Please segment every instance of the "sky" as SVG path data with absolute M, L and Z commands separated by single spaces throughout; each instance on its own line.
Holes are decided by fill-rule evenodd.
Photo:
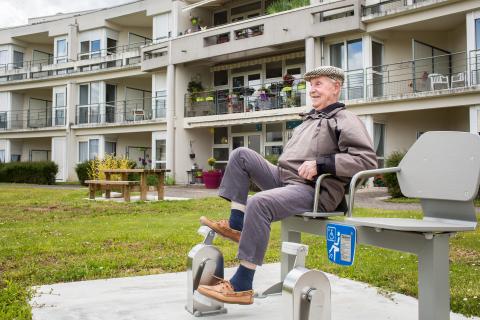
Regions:
M 108 7 L 130 2 L 134 0 L 0 0 L 0 28 L 22 25 L 27 24 L 28 18 L 41 16 L 52 15 L 60 12 L 64 13 Z

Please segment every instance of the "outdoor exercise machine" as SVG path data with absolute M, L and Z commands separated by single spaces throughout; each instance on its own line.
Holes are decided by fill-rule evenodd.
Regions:
M 198 233 L 204 237 L 203 242 L 194 246 L 188 254 L 187 263 L 187 302 L 185 309 L 196 317 L 228 312 L 223 306 L 224 304 L 213 299 L 203 296 L 196 291 L 199 285 L 214 285 L 218 280 L 217 278 L 224 279 L 224 260 L 223 255 L 219 249 L 212 244 L 216 234 L 213 230 L 206 226 L 203 226 L 198 229 Z
M 282 245 L 280 282 L 257 296 L 264 297 L 274 294 L 283 294 L 284 304 L 290 311 L 284 314 L 290 319 L 330 319 L 330 291 L 328 281 L 321 272 L 309 272 L 304 270 L 305 247 L 299 244 L 296 248 L 292 243 L 301 243 L 301 232 L 325 236 L 337 245 L 334 257 L 340 251 L 338 237 L 349 238 L 348 245 L 353 246 L 358 243 L 412 253 L 418 255 L 418 320 L 448 320 L 450 313 L 449 258 L 449 239 L 458 232 L 475 230 L 477 222 L 473 200 L 478 193 L 480 180 L 480 136 L 464 132 L 427 132 L 420 137 L 410 149 L 397 167 L 363 171 L 356 174 L 351 180 L 348 198 L 348 208 L 345 213 L 341 210 L 337 212 L 322 213 L 317 211 L 320 185 L 330 175 L 322 175 L 317 179 L 315 199 L 313 211 L 283 219 L 281 233 Z M 364 218 L 352 217 L 356 189 L 362 181 L 383 173 L 396 173 L 402 193 L 408 197 L 419 198 L 423 213 L 423 219 L 389 218 Z M 350 248 L 349 262 L 353 264 L 354 248 Z M 345 216 L 344 221 L 332 220 L 331 216 Z M 192 275 L 197 275 L 199 267 L 191 268 L 189 263 L 189 271 L 193 270 Z M 341 234 L 341 229 L 353 230 L 351 234 Z M 189 275 L 192 285 L 188 288 L 195 290 L 195 283 Z M 205 256 L 196 258 L 201 261 L 205 260 Z M 195 248 L 189 253 L 189 261 L 191 255 Z M 223 256 L 221 262 L 223 267 Z

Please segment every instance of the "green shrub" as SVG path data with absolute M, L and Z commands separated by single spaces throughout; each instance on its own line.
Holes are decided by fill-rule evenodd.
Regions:
M 79 182 L 83 185 L 86 185 L 84 181 L 90 179 L 88 172 L 89 166 L 89 161 L 84 161 L 86 162 L 79 163 L 75 168 Z
M 268 6 L 266 10 L 267 14 L 272 14 L 284 11 L 291 10 L 296 8 L 310 5 L 310 0 L 277 0 Z
M 42 161 L 40 162 L 15 162 L 2 164 L 0 167 L 0 182 L 19 183 L 46 184 L 55 184 L 58 167 L 53 161 Z
M 405 196 L 401 192 L 399 184 L 397 178 L 396 173 L 388 173 L 383 175 L 385 183 L 388 189 L 388 192 L 392 198 L 399 198 Z M 396 151 L 389 155 L 386 160 L 386 167 L 397 167 L 403 158 L 405 154 L 404 152 L 400 152 Z

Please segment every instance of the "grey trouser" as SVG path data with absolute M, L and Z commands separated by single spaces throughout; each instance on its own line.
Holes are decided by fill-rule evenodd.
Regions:
M 268 244 L 272 222 L 277 221 L 296 214 L 313 210 L 314 188 L 306 184 L 290 184 L 289 182 L 281 181 L 279 168 L 265 160 L 261 155 L 247 148 L 237 148 L 231 153 L 227 167 L 220 186 L 219 195 L 225 199 L 246 205 L 243 230 L 241 234 L 237 259 L 248 261 L 257 265 L 262 264 Z M 250 179 L 262 190 L 247 200 L 249 188 Z

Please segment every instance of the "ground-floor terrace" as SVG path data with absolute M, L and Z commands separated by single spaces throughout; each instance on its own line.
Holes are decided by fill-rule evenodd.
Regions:
M 52 160 L 58 165 L 57 181 L 74 181 L 78 180 L 75 170 L 76 165 L 82 162 L 111 155 L 126 158 L 135 163 L 137 168 L 147 167 L 166 168 L 166 132 L 162 125 L 158 124 L 147 126 L 143 129 L 139 128 L 135 130 L 131 128 L 91 128 L 58 132 L 54 135 L 37 137 L 38 133 L 19 133 L 4 137 L 0 137 L 0 162 L 20 162 Z M 159 129 L 154 131 L 152 127 Z

